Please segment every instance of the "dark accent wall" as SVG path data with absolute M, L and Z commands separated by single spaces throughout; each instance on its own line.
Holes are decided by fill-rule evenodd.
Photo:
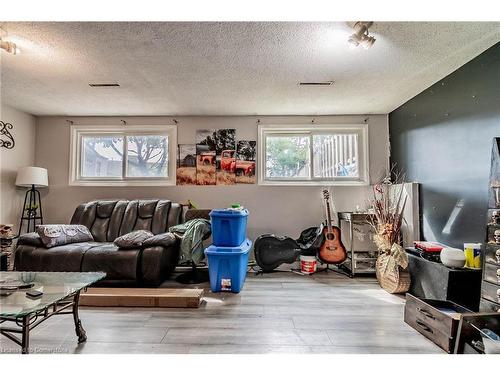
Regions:
M 407 180 L 420 183 L 421 232 L 424 240 L 434 240 L 461 248 L 464 242 L 484 242 L 485 236 L 491 151 L 494 137 L 500 136 L 500 42 L 404 104 L 389 115 L 389 124 L 391 151 L 391 161 L 396 162 L 399 168 L 406 172 Z

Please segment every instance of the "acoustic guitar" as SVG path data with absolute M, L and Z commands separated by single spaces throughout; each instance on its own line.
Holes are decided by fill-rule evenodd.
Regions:
M 323 192 L 323 197 L 326 210 L 327 226 L 322 230 L 325 237 L 325 241 L 320 248 L 318 255 L 319 259 L 324 263 L 329 264 L 339 264 L 345 261 L 347 257 L 347 252 L 341 240 L 341 234 L 340 229 L 336 226 L 332 225 L 332 221 L 330 203 L 330 196 L 329 191 L 325 189 Z

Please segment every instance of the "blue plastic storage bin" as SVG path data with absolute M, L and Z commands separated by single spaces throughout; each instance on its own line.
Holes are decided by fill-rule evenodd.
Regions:
M 212 235 L 213 244 L 216 246 L 231 247 L 235 247 L 239 246 L 244 242 L 246 238 L 247 218 L 249 213 L 247 209 L 238 210 L 226 209 L 215 209 L 210 212 Z
M 240 246 L 234 247 L 223 247 L 212 245 L 205 249 L 205 253 L 207 257 L 211 290 L 214 292 L 229 291 L 235 293 L 239 293 L 243 286 L 246 277 L 249 254 L 252 244 L 252 240 L 246 239 Z

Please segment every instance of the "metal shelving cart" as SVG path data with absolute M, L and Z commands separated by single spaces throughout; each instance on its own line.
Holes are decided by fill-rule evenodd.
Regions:
M 342 222 L 346 223 L 348 227 L 347 239 L 349 241 L 347 245 L 348 258 L 345 262 L 341 264 L 341 268 L 345 269 L 350 277 L 353 277 L 360 274 L 367 275 L 375 274 L 375 263 L 378 255 L 374 249 L 363 249 L 355 248 L 354 243 L 354 233 L 356 225 L 367 225 L 370 220 L 375 220 L 375 215 L 367 213 L 343 212 L 338 212 L 338 223 L 340 228 L 342 228 Z

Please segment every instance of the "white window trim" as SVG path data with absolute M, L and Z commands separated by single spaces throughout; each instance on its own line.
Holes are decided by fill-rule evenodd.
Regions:
M 305 125 L 301 124 L 297 125 L 277 125 L 267 124 L 258 126 L 258 184 L 266 186 L 368 186 L 370 181 L 369 172 L 369 137 L 368 124 L 325 124 Z M 308 180 L 288 179 L 285 178 L 271 179 L 266 178 L 265 171 L 266 157 L 265 153 L 266 147 L 266 137 L 269 135 L 286 134 L 295 133 L 309 133 L 321 134 L 322 132 L 349 133 L 358 133 L 358 141 L 359 177 L 354 179 L 351 177 L 338 177 L 325 179 L 321 179 L 312 177 Z M 311 151 L 310 162 L 312 167 L 313 162 L 312 157 L 312 144 Z
M 72 125 L 70 132 L 70 147 L 69 186 L 171 186 L 176 185 L 176 160 L 177 138 L 177 127 L 174 125 L 117 125 L 113 126 L 85 125 Z M 164 178 L 146 178 L 128 177 L 125 179 L 115 179 L 107 177 L 102 178 L 84 178 L 80 176 L 81 166 L 81 151 L 82 137 L 92 135 L 107 135 L 118 134 L 123 136 L 132 135 L 168 135 L 169 139 L 168 150 L 169 163 L 168 164 L 168 177 Z

